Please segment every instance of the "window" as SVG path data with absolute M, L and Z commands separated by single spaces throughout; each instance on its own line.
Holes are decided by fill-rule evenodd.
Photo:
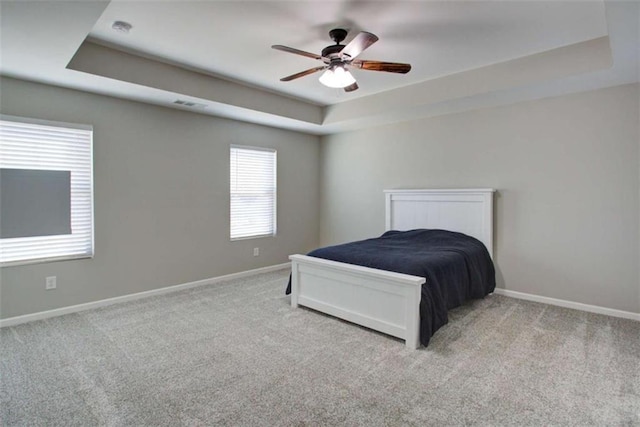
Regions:
M 276 231 L 276 150 L 237 146 L 231 146 L 230 151 L 230 236 L 231 240 L 275 235 Z
M 47 261 L 93 257 L 93 197 L 92 146 L 93 132 L 91 126 L 48 122 L 0 115 L 0 252 L 0 264 L 4 266 Z

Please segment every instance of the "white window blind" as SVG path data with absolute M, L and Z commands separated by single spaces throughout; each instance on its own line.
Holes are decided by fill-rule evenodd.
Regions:
M 230 235 L 231 239 L 237 239 L 275 235 L 276 227 L 276 151 L 268 149 L 237 146 L 231 146 L 230 151 Z
M 70 171 L 71 234 L 27 237 L 6 238 L 0 239 L 0 263 L 4 266 L 9 265 L 65 259 L 89 257 L 93 256 L 93 195 L 92 144 L 93 132 L 91 126 L 46 122 L 3 115 L 0 118 L 0 168 L 7 169 Z

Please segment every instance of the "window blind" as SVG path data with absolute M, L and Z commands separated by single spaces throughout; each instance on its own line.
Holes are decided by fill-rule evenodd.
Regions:
M 93 131 L 90 126 L 46 122 L 2 115 L 0 119 L 0 168 L 7 169 L 62 171 L 70 171 L 71 234 L 8 238 L 0 239 L 0 262 L 3 266 L 33 262 L 39 262 L 93 256 L 93 193 L 92 148 Z
M 276 227 L 276 150 L 237 146 L 231 146 L 230 151 L 230 235 L 231 239 L 237 239 L 275 235 Z

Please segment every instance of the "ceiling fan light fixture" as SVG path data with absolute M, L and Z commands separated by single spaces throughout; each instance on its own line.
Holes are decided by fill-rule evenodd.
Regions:
M 327 69 L 322 75 L 319 80 L 322 84 L 328 87 L 335 88 L 343 88 L 351 85 L 355 83 L 356 81 L 352 74 L 342 66 L 338 66 Z

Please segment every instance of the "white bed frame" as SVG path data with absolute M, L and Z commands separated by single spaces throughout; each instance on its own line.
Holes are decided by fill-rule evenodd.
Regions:
M 405 340 L 407 348 L 415 349 L 420 346 L 419 336 L 421 287 L 425 278 L 343 263 L 298 254 L 290 256 L 292 268 L 292 281 L 291 304 L 294 308 L 301 305 Z M 493 189 L 438 189 L 434 190 L 385 190 L 386 206 L 386 230 L 407 230 L 419 228 L 442 229 L 464 233 L 482 241 L 493 258 Z

